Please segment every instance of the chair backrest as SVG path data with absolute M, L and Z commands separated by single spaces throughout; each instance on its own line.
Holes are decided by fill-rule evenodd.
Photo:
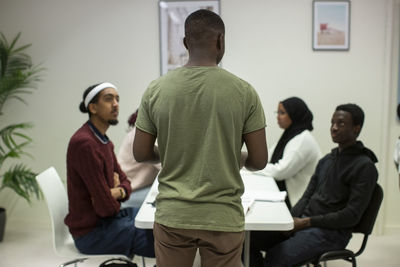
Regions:
M 371 234 L 374 226 L 375 221 L 377 217 L 383 197 L 383 191 L 382 187 L 378 184 L 377 183 L 373 192 L 369 203 L 367 207 L 358 224 L 354 227 L 353 232 L 358 233 L 363 233 L 367 235 Z
M 64 249 L 67 243 L 72 244 L 72 238 L 67 227 L 64 222 L 64 219 L 68 211 L 68 197 L 64 186 L 60 177 L 54 167 L 51 167 L 36 176 L 36 179 L 44 195 L 46 201 L 50 216 L 52 225 L 53 237 L 53 243 L 56 253 L 62 256 L 67 256 L 66 253 L 73 255 L 78 253 L 77 249 L 73 246 L 69 246 L 68 251 Z

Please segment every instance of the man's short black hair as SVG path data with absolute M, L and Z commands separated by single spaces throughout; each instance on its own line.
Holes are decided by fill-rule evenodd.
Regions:
M 83 113 L 89 113 L 89 118 L 91 115 L 90 110 L 88 108 L 85 104 L 85 99 L 87 95 L 88 95 L 90 91 L 100 84 L 101 83 L 90 86 L 84 91 L 82 101 L 79 106 L 79 110 Z M 89 105 L 91 103 L 97 103 L 97 102 L 99 98 L 99 94 L 98 94 L 90 101 Z
M 350 113 L 352 117 L 353 123 L 354 126 L 360 125 L 360 131 L 362 127 L 364 122 L 364 113 L 362 109 L 358 105 L 354 104 L 343 104 L 336 107 L 336 111 L 345 111 Z
M 200 41 L 208 38 L 213 35 L 220 33 L 225 33 L 225 27 L 223 22 L 219 15 L 207 9 L 201 9 L 192 13 L 186 18 L 185 23 L 185 37 L 190 40 L 195 41 Z

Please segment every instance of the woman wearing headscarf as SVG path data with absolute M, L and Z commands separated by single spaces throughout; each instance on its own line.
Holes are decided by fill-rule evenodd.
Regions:
M 132 194 L 129 199 L 125 202 L 123 204 L 124 207 L 135 207 L 140 208 L 143 202 L 149 191 L 151 186 L 158 174 L 161 168 L 161 164 L 141 163 L 137 162 L 133 155 L 132 148 L 136 129 L 135 124 L 138 113 L 137 109 L 133 114 L 131 114 L 128 120 L 129 131 L 123 140 L 118 153 L 117 158 L 122 170 L 124 171 L 131 183 Z
M 282 191 L 287 191 L 288 197 L 286 203 L 289 209 L 296 204 L 304 192 L 314 171 L 318 161 L 321 156 L 321 152 L 319 146 L 311 133 L 313 129 L 312 123 L 313 115 L 303 100 L 297 97 L 290 97 L 280 102 L 278 106 L 277 115 L 277 121 L 280 128 L 285 129 L 277 144 L 271 147 L 270 155 L 272 154 L 271 160 L 263 170 L 255 172 L 269 176 L 274 177 L 281 192 Z

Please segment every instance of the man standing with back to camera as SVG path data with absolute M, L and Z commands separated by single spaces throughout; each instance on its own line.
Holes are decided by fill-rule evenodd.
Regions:
M 264 112 L 257 93 L 251 85 L 217 66 L 224 55 L 224 23 L 218 15 L 208 10 L 203 9 L 190 14 L 185 22 L 185 33 L 184 44 L 189 52 L 189 59 L 186 65 L 172 71 L 151 83 L 143 96 L 136 125 L 137 130 L 133 147 L 134 156 L 139 161 L 161 161 L 162 169 L 159 175 L 159 193 L 156 200 L 156 210 L 154 227 L 156 259 L 156 267 L 191 267 L 198 247 L 203 267 L 241 267 L 240 260 L 244 238 L 244 215 L 240 197 L 245 189 L 239 172 L 242 164 L 251 170 L 259 170 L 264 168 L 267 162 L 267 150 Z M 247 145 L 248 154 L 241 153 L 243 142 Z M 159 151 L 153 147 L 157 137 Z

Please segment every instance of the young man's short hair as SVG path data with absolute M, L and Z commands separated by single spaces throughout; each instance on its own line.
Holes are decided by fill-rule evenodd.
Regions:
M 354 127 L 355 126 L 360 125 L 360 131 L 362 127 L 364 122 L 364 113 L 362 109 L 358 105 L 348 103 L 350 104 L 343 104 L 336 107 L 336 111 L 340 111 L 339 110 L 348 112 L 351 114 L 353 122 Z

